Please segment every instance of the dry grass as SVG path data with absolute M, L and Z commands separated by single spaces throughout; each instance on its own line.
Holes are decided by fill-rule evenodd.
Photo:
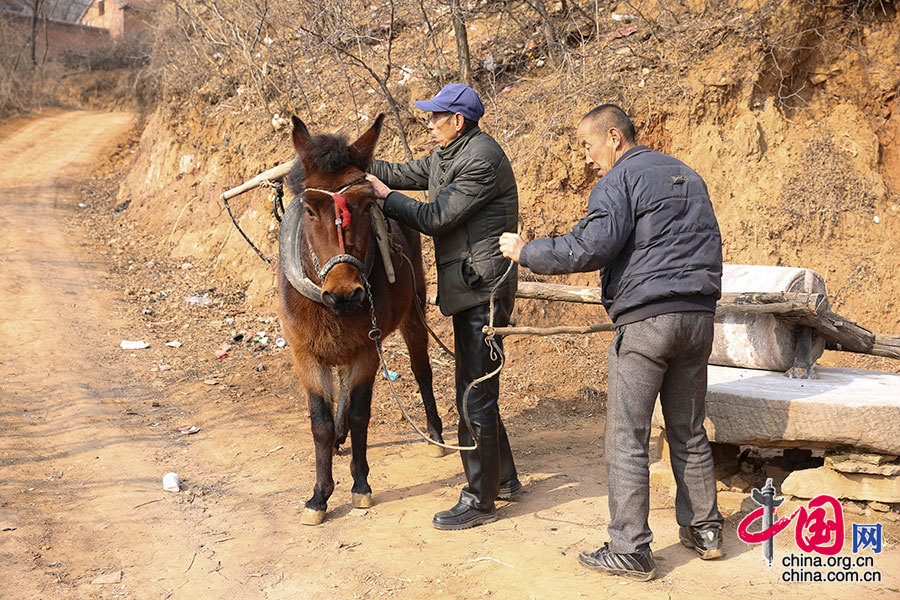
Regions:
M 851 214 L 870 214 L 874 208 L 877 198 L 870 190 L 870 186 L 860 179 L 850 164 L 850 157 L 836 147 L 832 138 L 824 135 L 813 135 L 804 150 L 800 160 L 807 168 L 786 182 L 781 200 L 781 208 L 796 220 L 800 220 L 820 236 L 829 236 L 835 229 L 839 228 L 844 217 Z

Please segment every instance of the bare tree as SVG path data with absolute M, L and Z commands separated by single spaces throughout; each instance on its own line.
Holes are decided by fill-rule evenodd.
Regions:
M 348 2 L 306 2 L 310 7 L 310 12 L 318 18 L 306 21 L 298 28 L 323 44 L 327 45 L 344 58 L 348 64 L 365 72 L 375 81 L 385 98 L 396 120 L 401 141 L 408 159 L 412 161 L 413 155 L 404 129 L 399 105 L 388 84 L 394 66 L 392 60 L 393 39 L 395 35 L 395 0 L 390 0 L 385 4 L 389 9 L 388 20 L 378 26 L 384 36 L 382 40 L 371 32 L 358 30 L 358 15 L 349 13 L 346 9 L 351 8 Z M 365 49 L 379 47 L 383 49 L 383 66 L 379 70 L 378 59 L 370 54 Z
M 37 66 L 37 55 L 36 55 L 38 31 L 38 27 L 43 9 L 44 1 L 42 0 L 32 0 L 32 13 L 31 26 L 30 49 L 30 56 L 32 67 L 35 70 Z
M 469 85 L 473 84 L 470 60 L 470 56 L 466 26 L 463 18 L 459 0 L 451 0 L 451 17 L 456 39 L 459 70 L 459 79 Z

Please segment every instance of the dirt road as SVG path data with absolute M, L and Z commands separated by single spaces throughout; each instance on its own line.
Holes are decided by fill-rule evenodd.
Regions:
M 205 366 L 194 358 L 197 350 L 167 348 L 159 341 L 191 331 L 155 332 L 124 304 L 130 282 L 113 278 L 88 226 L 81 224 L 76 184 L 132 125 L 128 114 L 69 112 L 0 128 L 0 485 L 0 597 L 7 599 L 68 598 L 472 598 L 757 598 L 761 595 L 838 598 L 857 593 L 875 597 L 898 597 L 900 562 L 894 529 L 873 564 L 883 579 L 875 584 L 781 583 L 781 566 L 766 570 L 758 547 L 749 547 L 736 539 L 737 516 L 727 520 L 726 558 L 706 564 L 679 544 L 668 491 L 654 490 L 652 517 L 659 578 L 643 585 L 582 570 L 576 562 L 577 551 L 595 548 L 605 540 L 606 489 L 601 450 L 602 418 L 579 414 L 576 423 L 509 406 L 508 427 L 527 492 L 518 503 L 501 503 L 501 521 L 465 532 L 438 532 L 430 527 L 431 514 L 454 504 L 462 479 L 458 456 L 430 459 L 421 443 L 395 424 L 372 427 L 370 457 L 376 506 L 363 515 L 350 514 L 349 456 L 335 458 L 336 488 L 325 524 L 313 528 L 301 526 L 298 515 L 313 484 L 312 446 L 303 400 L 258 383 L 270 376 L 238 362 L 232 368 L 216 367 L 214 385 L 203 384 Z M 141 352 L 119 349 L 121 339 L 152 339 L 154 353 L 188 364 L 198 376 L 166 380 Z M 181 494 L 163 492 L 161 476 L 176 470 L 185 481 Z M 792 552 L 793 536 L 783 535 L 775 542 L 778 557 Z M 192 424 L 201 430 L 191 436 L 178 430 Z M 384 387 L 376 391 L 376 406 L 384 406 Z

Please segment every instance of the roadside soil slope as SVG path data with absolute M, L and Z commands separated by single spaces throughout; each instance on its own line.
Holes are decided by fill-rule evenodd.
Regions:
M 501 504 L 499 522 L 463 532 L 438 532 L 429 526 L 432 514 L 453 504 L 463 479 L 457 455 L 434 459 L 397 418 L 382 381 L 376 385 L 369 455 L 376 506 L 363 514 L 350 514 L 349 456 L 335 458 L 337 488 L 323 526 L 301 526 L 298 515 L 313 485 L 314 460 L 306 410 L 285 354 L 260 338 L 279 335 L 271 315 L 247 313 L 234 283 L 210 280 L 213 264 L 196 265 L 147 252 L 146 232 L 107 213 L 113 195 L 101 179 L 89 182 L 94 165 L 113 151 L 127 155 L 131 116 L 121 113 L 70 112 L 6 123 L 0 130 L 0 261 L 0 563 L 5 567 L 0 589 L 1 598 L 474 598 L 757 598 L 763 595 L 844 598 L 852 593 L 885 598 L 900 594 L 900 561 L 896 523 L 885 521 L 885 550 L 874 560 L 883 580 L 876 584 L 789 584 L 778 581 L 783 568 L 766 569 L 758 549 L 736 539 L 737 515 L 727 519 L 724 559 L 705 563 L 679 544 L 669 490 L 654 490 L 651 517 L 659 578 L 643 585 L 582 570 L 575 559 L 579 550 L 594 549 L 604 540 L 607 519 L 605 471 L 602 467 L 602 403 L 594 390 L 571 402 L 529 394 L 507 374 L 504 413 L 527 492 L 518 502 Z M 449 393 L 451 369 L 435 352 L 438 395 L 450 439 L 456 437 Z M 404 398 L 413 395 L 400 347 L 391 346 L 390 360 L 399 367 Z M 184 480 L 181 493 L 163 492 L 160 477 L 169 470 L 178 472 Z M 149 341 L 149 349 L 126 351 L 118 346 L 122 339 Z M 793 536 L 776 538 L 776 557 L 792 552 Z M 583 342 L 560 341 L 559 361 Z M 229 357 L 217 360 L 213 352 L 227 341 Z M 596 335 L 591 343 L 602 347 L 609 339 Z

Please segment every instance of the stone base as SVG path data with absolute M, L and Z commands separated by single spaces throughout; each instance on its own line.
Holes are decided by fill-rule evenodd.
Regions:
M 900 503 L 900 477 L 896 476 L 891 477 L 859 473 L 841 473 L 825 467 L 792 472 L 781 485 L 781 493 L 803 498 L 812 498 L 824 493 L 842 499 L 873 501 L 885 503 Z
M 891 461 L 895 461 L 897 457 L 880 455 L 839 454 L 825 456 L 824 466 L 836 471 L 844 473 L 864 473 L 885 476 L 895 476 L 900 475 L 900 464 Z
M 816 367 L 818 378 L 813 380 L 787 378 L 782 373 L 732 367 L 709 366 L 705 425 L 709 439 L 713 442 L 764 447 L 805 448 L 833 448 L 847 446 L 889 455 L 900 455 L 900 374 L 827 367 Z M 659 427 L 665 426 L 658 402 L 652 423 Z

